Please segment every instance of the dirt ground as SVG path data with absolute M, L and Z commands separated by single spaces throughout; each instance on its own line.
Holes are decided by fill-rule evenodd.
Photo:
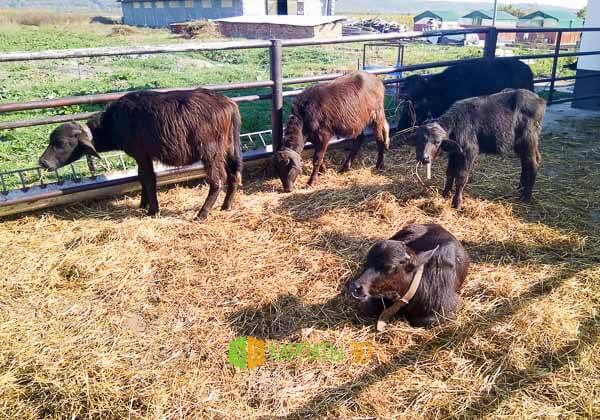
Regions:
M 457 212 L 438 194 L 444 179 L 445 159 L 435 163 L 433 180 L 424 187 L 414 179 L 414 152 L 406 147 L 390 150 L 384 173 L 373 173 L 374 149 L 366 149 L 356 170 L 342 176 L 330 169 L 315 189 L 305 188 L 306 174 L 300 179 L 301 189 L 291 194 L 281 194 L 279 181 L 246 173 L 244 191 L 234 212 L 214 211 L 206 224 L 190 220 L 208 190 L 202 183 L 160 190 L 161 217 L 147 219 L 137 207 L 138 195 L 53 209 L 13 218 L 0 223 L 0 247 L 4 261 L 0 267 L 0 412 L 7 418 L 71 417 L 226 418 L 314 417 L 329 418 L 567 417 L 599 418 L 600 408 L 600 228 L 600 118 L 594 115 L 576 118 L 557 107 L 548 113 L 543 143 L 543 163 L 531 204 L 517 202 L 518 159 L 482 157 L 474 170 L 463 210 Z M 441 223 L 464 243 L 474 262 L 462 293 L 463 307 L 457 319 L 429 330 L 413 328 L 397 318 L 383 334 L 375 331 L 373 320 L 362 318 L 341 293 L 343 283 L 356 273 L 367 250 L 377 240 L 387 238 L 410 221 Z M 234 368 L 228 358 L 229 342 L 245 335 L 266 341 L 266 360 L 256 368 Z M 313 360 L 305 354 L 275 358 L 275 349 L 288 344 L 327 345 L 344 349 L 342 360 Z M 341 161 L 341 153 L 331 153 L 328 167 L 335 168 Z M 353 352 L 361 346 L 368 350 L 358 359 Z

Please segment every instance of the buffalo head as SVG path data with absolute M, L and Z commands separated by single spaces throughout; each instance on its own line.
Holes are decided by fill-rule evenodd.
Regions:
M 357 277 L 346 284 L 347 291 L 353 298 L 363 302 L 371 298 L 395 299 L 399 298 L 405 293 L 418 269 L 426 264 L 436 253 L 438 247 L 428 251 L 416 253 L 403 242 L 393 240 L 379 241 L 368 252 L 367 259 L 362 271 Z
M 48 146 L 39 159 L 39 163 L 41 167 L 49 170 L 54 170 L 69 164 L 75 161 L 85 155 L 99 156 L 94 146 L 91 132 L 88 127 L 72 122 L 57 127 L 51 134 Z
M 299 153 L 289 148 L 283 148 L 276 152 L 274 159 L 275 169 L 282 183 L 285 192 L 289 192 L 293 191 L 295 182 L 298 175 L 302 173 L 302 159 Z

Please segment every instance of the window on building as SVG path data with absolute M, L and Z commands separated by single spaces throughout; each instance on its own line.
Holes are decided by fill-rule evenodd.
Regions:
M 152 8 L 152 2 L 146 1 L 144 3 L 143 1 L 144 8 Z
M 234 7 L 233 6 L 233 0 L 221 0 L 221 7 L 226 8 Z
M 297 15 L 304 15 L 304 1 L 298 1 L 297 4 Z
M 168 4 L 169 8 L 177 8 L 181 7 L 181 1 L 177 0 L 169 0 Z
M 210 8 L 212 7 L 211 0 L 202 0 L 201 4 L 202 6 L 202 8 Z
M 133 2 L 133 7 L 136 8 L 141 8 L 141 3 L 139 2 Z
M 193 8 L 193 0 L 185 0 L 185 8 Z
M 155 7 L 158 8 L 165 8 L 165 1 L 156 1 L 155 3 Z

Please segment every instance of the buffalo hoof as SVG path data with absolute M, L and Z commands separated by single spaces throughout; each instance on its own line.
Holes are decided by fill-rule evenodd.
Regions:
M 338 172 L 340 173 L 344 173 L 348 172 L 351 168 L 350 165 L 345 165 L 341 167 Z
M 202 210 L 198 212 L 194 218 L 194 220 L 201 222 L 205 221 L 208 217 L 208 212 Z
M 447 199 L 447 197 L 448 199 L 451 193 L 451 190 L 443 190 L 441 194 L 443 198 Z
M 533 195 L 529 194 L 522 193 L 521 195 L 520 193 L 520 199 L 522 202 L 526 202 L 526 203 L 531 201 Z
M 375 167 L 376 170 L 379 171 L 384 171 L 385 167 L 385 166 L 382 162 L 381 164 L 377 164 Z
M 458 210 L 461 209 L 462 205 L 462 201 L 464 201 L 460 198 L 454 197 L 453 201 L 452 202 L 452 207 Z
M 377 323 L 376 328 L 378 332 L 384 332 L 386 328 L 387 324 L 387 322 L 382 320 L 378 320 Z
M 427 328 L 439 325 L 441 320 L 436 316 L 435 315 L 431 315 L 426 317 L 416 318 L 409 320 L 409 324 L 413 327 L 416 327 Z

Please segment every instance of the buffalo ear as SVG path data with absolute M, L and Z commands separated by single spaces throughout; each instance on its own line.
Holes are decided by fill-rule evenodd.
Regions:
M 85 154 L 90 155 L 96 156 L 97 158 L 101 158 L 97 151 L 92 141 L 92 135 L 88 127 L 82 127 L 81 133 L 79 133 L 78 140 L 79 144 L 84 150 Z
M 295 150 L 291 150 L 287 153 L 290 158 L 292 162 L 292 166 L 298 170 L 298 171 L 302 171 L 303 164 L 301 155 L 294 151 Z
M 435 255 L 439 248 L 439 244 L 435 248 L 427 251 L 422 252 L 416 255 L 413 259 L 410 264 L 413 268 L 413 270 L 428 263 L 431 258 Z
M 280 151 L 278 151 L 276 157 L 276 161 L 285 165 L 287 165 L 290 163 L 290 159 L 286 152 Z
M 441 146 L 442 150 L 448 153 L 462 153 L 463 151 L 461 147 L 455 142 L 454 141 L 444 140 Z
M 405 144 L 412 146 L 416 146 L 418 142 L 418 136 L 416 130 L 414 130 L 406 135 L 403 139 L 402 143 Z
M 103 112 L 99 112 L 97 113 L 92 115 L 87 121 L 87 126 L 92 130 L 96 129 L 100 127 L 103 115 Z

